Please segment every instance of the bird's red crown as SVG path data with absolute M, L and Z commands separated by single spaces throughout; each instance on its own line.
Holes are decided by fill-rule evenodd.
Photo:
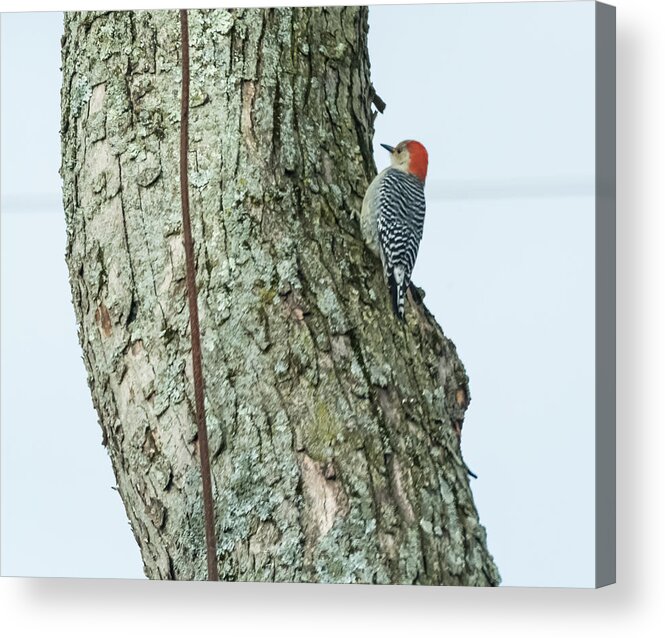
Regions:
M 409 172 L 424 182 L 426 178 L 428 165 L 428 154 L 426 149 L 419 141 L 410 140 L 405 144 L 409 153 Z

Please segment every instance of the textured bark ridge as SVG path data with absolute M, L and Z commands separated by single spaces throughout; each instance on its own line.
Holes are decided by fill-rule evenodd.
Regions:
M 469 398 L 466 373 L 453 346 L 421 303 L 408 302 L 406 327 L 393 317 L 380 265 L 361 241 L 358 218 L 364 192 L 375 171 L 370 148 L 373 134 L 367 36 L 367 8 L 190 11 L 191 67 L 190 159 L 191 197 L 218 540 L 220 578 L 242 580 L 496 585 L 499 581 L 473 501 L 455 430 L 462 422 Z M 66 13 L 63 43 L 62 127 L 64 199 L 67 224 L 67 262 L 89 384 L 125 506 L 150 578 L 199 579 L 205 577 L 205 545 L 193 397 L 178 184 L 179 77 L 179 15 L 175 12 Z

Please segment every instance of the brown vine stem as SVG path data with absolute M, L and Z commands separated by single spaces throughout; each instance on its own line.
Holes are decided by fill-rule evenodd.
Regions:
M 216 550 L 216 539 L 210 462 L 207 430 L 205 416 L 203 375 L 202 371 L 199 318 L 198 313 L 194 255 L 190 216 L 188 172 L 189 86 L 190 77 L 189 60 L 189 35 L 187 10 L 180 10 L 181 32 L 181 55 L 182 75 L 181 98 L 180 147 L 180 179 L 181 199 L 186 265 L 186 276 L 190 323 L 194 387 L 198 436 L 199 453 L 201 469 L 204 513 L 208 580 L 219 580 Z

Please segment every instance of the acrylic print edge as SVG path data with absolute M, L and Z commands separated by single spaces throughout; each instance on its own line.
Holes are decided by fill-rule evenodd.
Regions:
M 596 1 L 595 8 L 595 79 L 596 161 L 595 184 L 596 226 L 596 387 L 595 391 L 596 413 L 596 444 L 595 487 L 596 492 L 595 543 L 595 586 L 602 587 L 616 582 L 616 8 Z

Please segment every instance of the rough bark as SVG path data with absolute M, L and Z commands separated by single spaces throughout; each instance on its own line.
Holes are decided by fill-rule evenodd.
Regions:
M 367 7 L 190 11 L 191 68 L 190 159 L 191 196 L 217 528 L 220 576 L 228 580 L 248 580 L 495 585 L 499 580 L 474 503 L 455 430 L 462 423 L 469 398 L 466 374 L 453 346 L 421 303 L 409 300 L 406 327 L 393 318 L 379 263 L 361 241 L 358 216 L 364 191 L 375 170 L 371 153 L 373 134 L 367 36 Z M 205 555 L 178 186 L 180 43 L 177 11 L 66 13 L 63 42 L 62 171 L 67 230 L 66 257 L 89 385 L 126 510 L 150 578 L 198 579 L 205 576 Z

